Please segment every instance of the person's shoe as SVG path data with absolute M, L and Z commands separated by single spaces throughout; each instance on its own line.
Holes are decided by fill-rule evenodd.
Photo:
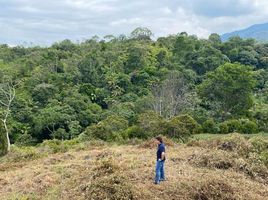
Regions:
M 157 183 L 156 181 L 153 183 L 157 185 L 161 183 L 158 181 Z
M 160 179 L 160 181 L 166 181 L 166 179 Z

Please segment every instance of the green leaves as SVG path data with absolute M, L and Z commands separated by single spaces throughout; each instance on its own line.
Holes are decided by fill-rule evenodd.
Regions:
M 245 66 L 237 63 L 235 64 L 227 63 L 221 66 L 214 71 L 207 74 L 207 77 L 204 81 L 199 87 L 199 93 L 202 98 L 210 101 L 211 108 L 217 110 L 218 114 L 224 119 L 229 115 L 244 115 L 253 105 L 253 97 L 252 99 L 253 92 L 256 82 L 254 79 L 254 75 L 251 67 Z M 216 103 L 217 107 L 213 107 Z
M 128 36 L 108 36 L 102 39 L 96 36 L 80 43 L 75 43 L 69 40 L 58 42 L 49 47 L 10 47 L 6 45 L 0 45 L 0 82 L 4 82 L 6 76 L 16 85 L 16 96 L 10 110 L 11 114 L 8 123 L 12 142 L 26 138 L 40 141 L 54 137 L 61 139 L 67 139 L 75 137 L 85 130 L 89 126 L 94 128 L 101 138 L 107 139 L 105 132 L 109 135 L 109 139 L 122 137 L 113 128 L 111 123 L 123 123 L 128 122 L 133 127 L 126 131 L 140 137 L 152 135 L 162 131 L 161 126 L 162 120 L 152 114 L 146 112 L 154 110 L 168 120 L 182 114 L 188 114 L 200 123 L 205 124 L 204 132 L 214 132 L 214 125 L 226 120 L 245 118 L 257 124 L 259 129 L 267 131 L 267 111 L 268 97 L 267 92 L 268 44 L 258 44 L 253 40 L 235 37 L 226 42 L 222 42 L 218 34 L 211 34 L 208 40 L 189 35 L 185 32 L 152 40 L 152 32 L 147 28 L 138 27 Z M 184 129 L 181 120 L 177 120 L 173 127 Z M 256 129 L 255 124 L 246 122 L 248 129 Z M 5 94 L 0 95 L 1 102 L 5 98 Z M 0 108 L 0 114 L 5 112 L 4 108 Z M 114 120 L 108 117 L 116 116 Z M 119 117 L 124 117 L 124 122 Z M 227 127 L 223 125 L 223 131 Z

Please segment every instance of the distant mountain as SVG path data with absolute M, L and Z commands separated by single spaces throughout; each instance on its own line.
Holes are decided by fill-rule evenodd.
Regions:
M 253 38 L 259 41 L 268 42 L 268 23 L 263 23 L 265 24 L 259 24 L 253 25 L 245 29 L 236 31 L 229 33 L 223 34 L 221 37 L 223 41 L 225 41 L 229 39 L 231 37 L 235 36 L 239 36 L 242 38 Z

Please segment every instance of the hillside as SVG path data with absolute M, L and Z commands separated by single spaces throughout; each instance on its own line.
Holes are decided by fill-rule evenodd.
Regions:
M 221 37 L 223 41 L 226 41 L 231 37 L 235 36 L 239 36 L 244 39 L 251 38 L 253 38 L 259 41 L 266 42 L 268 41 L 268 23 L 263 23 L 265 24 L 259 24 L 253 25 L 245 29 L 232 32 L 224 34 Z
M 153 182 L 155 159 L 155 149 L 153 144 L 150 140 L 140 145 L 114 145 L 91 143 L 80 144 L 67 152 L 57 153 L 52 153 L 43 157 L 33 159 L 36 152 L 42 152 L 52 150 L 48 146 L 32 150 L 25 154 L 25 149 L 13 150 L 8 156 L 1 158 L 0 171 L 0 195 L 2 200 L 13 199 L 94 199 L 98 200 L 107 199 L 148 199 L 195 199 L 209 199 L 226 200 L 245 199 L 266 200 L 268 195 L 268 170 L 261 163 L 257 164 L 257 158 L 252 159 L 251 145 L 255 142 L 264 140 L 246 140 L 241 136 L 235 134 L 224 140 L 194 141 L 186 144 L 174 144 L 170 141 L 167 145 L 168 157 L 166 164 L 167 181 L 155 186 Z M 250 152 L 251 157 L 243 156 L 241 152 L 245 154 Z
M 4 155 L 8 150 L 9 144 L 26 145 L 35 145 L 50 139 L 68 140 L 73 138 L 82 137 L 86 140 L 92 138 L 108 141 L 119 141 L 135 138 L 142 139 L 164 133 L 168 136 L 180 138 L 199 132 L 208 133 L 230 133 L 235 131 L 248 134 L 262 132 L 268 132 L 268 77 L 268 46 L 264 44 L 258 44 L 253 41 L 238 39 L 221 42 L 219 35 L 213 33 L 207 41 L 185 33 L 152 39 L 152 32 L 146 28 L 137 28 L 128 36 L 122 36 L 106 38 L 92 38 L 77 44 L 67 40 L 56 43 L 49 47 L 10 47 L 6 45 L 0 45 L 0 120 L 7 123 L 0 123 L 0 148 L 0 155 Z

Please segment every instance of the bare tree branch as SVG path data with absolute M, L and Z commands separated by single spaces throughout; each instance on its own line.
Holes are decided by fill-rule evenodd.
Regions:
M 15 92 L 15 88 L 12 83 L 8 78 L 7 80 L 3 80 L 2 84 L 0 84 L 0 98 L 2 98 L 1 100 L 0 101 L 0 111 L 1 109 L 0 115 L 0 119 L 2 122 L 4 126 L 7 143 L 7 152 L 11 151 L 10 150 L 10 146 L 9 131 L 7 123 L 8 116 L 10 115 L 11 111 L 11 105 L 14 99 L 16 94 Z M 1 97 L 5 97 L 3 98 Z
M 181 112 L 188 106 L 191 99 L 189 97 L 189 89 L 186 81 L 184 77 L 178 73 L 170 73 L 167 78 L 166 80 L 159 84 L 156 84 L 152 86 L 153 101 L 153 105 L 152 106 L 155 112 L 159 113 L 162 116 L 168 119 L 169 119 Z

